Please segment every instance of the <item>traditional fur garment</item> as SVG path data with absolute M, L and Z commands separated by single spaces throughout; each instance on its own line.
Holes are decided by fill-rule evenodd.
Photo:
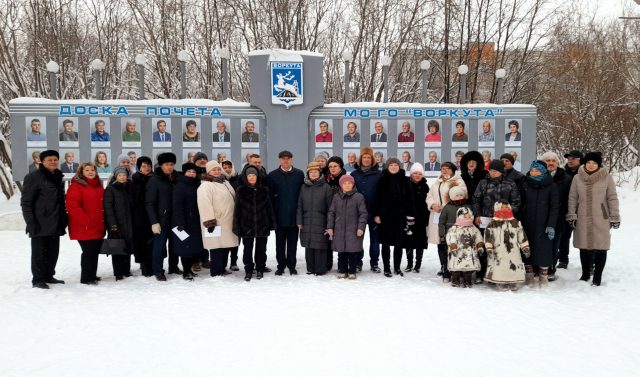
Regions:
M 485 230 L 484 239 L 485 246 L 488 254 L 487 263 L 488 265 L 485 280 L 497 284 L 504 284 L 521 283 L 525 281 L 525 269 L 522 259 L 521 252 L 528 258 L 530 255 L 529 245 L 525 234 L 523 228 L 518 220 L 511 216 L 508 218 L 502 218 L 494 217 Z M 494 207 L 495 211 L 499 211 L 503 203 L 499 200 Z
M 457 210 L 456 214 L 459 221 L 449 229 L 446 235 L 446 241 L 449 248 L 448 263 L 448 267 L 449 271 L 479 271 L 481 266 L 478 256 L 484 251 L 483 239 L 479 229 L 473 225 L 473 212 L 467 207 L 462 207 Z M 465 214 L 470 215 L 467 224 L 465 221 Z

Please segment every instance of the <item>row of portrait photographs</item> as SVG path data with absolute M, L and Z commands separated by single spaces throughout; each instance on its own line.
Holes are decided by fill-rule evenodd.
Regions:
M 466 149 L 452 149 L 449 158 L 442 156 L 441 149 L 436 149 L 433 148 L 424 150 L 424 162 L 423 166 L 426 176 L 435 176 L 439 175 L 442 162 L 450 161 L 456 166 L 458 170 L 461 168 L 461 162 L 463 155 L 469 151 Z M 401 162 L 401 168 L 405 170 L 407 176 L 415 160 L 415 156 L 414 149 L 398 149 L 395 157 L 399 158 Z M 342 155 L 343 161 L 352 166 L 356 163 L 360 153 L 360 149 L 344 149 Z M 498 159 L 501 157 L 496 155 L 494 148 L 480 148 L 479 151 L 483 157 L 485 170 L 488 170 L 489 163 L 493 159 Z M 389 156 L 386 149 L 378 149 L 374 148 L 374 159 L 381 169 L 384 168 L 386 160 Z M 520 160 L 521 152 L 521 148 L 507 148 L 505 152 L 513 156 L 515 161 L 514 166 L 517 170 L 521 170 L 521 164 Z M 315 156 L 322 154 L 326 156 L 333 156 L 332 149 L 316 149 Z
M 47 145 L 47 129 L 45 117 L 29 117 L 25 119 L 27 134 L 27 147 L 43 147 Z M 59 118 L 56 128 L 60 147 L 79 147 L 78 126 L 78 118 Z M 109 147 L 113 137 L 111 133 L 111 123 L 109 118 L 90 118 L 90 123 L 93 127 L 90 134 L 91 147 Z M 171 118 L 153 118 L 152 122 L 154 129 L 150 138 L 154 147 L 170 147 L 175 138 L 171 135 Z M 122 118 L 123 129 L 120 135 L 123 147 L 141 147 L 142 137 L 140 131 L 141 120 L 137 118 Z M 201 147 L 201 118 L 194 119 L 182 119 L 181 123 L 183 147 Z M 260 124 L 258 119 L 241 119 L 241 142 L 243 147 L 250 148 L 259 148 L 260 136 Z M 217 119 L 215 123 L 215 129 L 212 133 L 211 138 L 214 146 L 221 147 L 230 147 L 231 133 L 229 129 L 230 119 Z
M 372 119 L 369 139 L 371 147 L 386 147 L 389 139 L 389 132 L 393 132 L 399 147 L 413 147 L 415 143 L 415 120 L 398 120 L 398 131 L 390 129 L 387 119 Z M 315 138 L 316 148 L 332 147 L 334 142 L 334 131 L 333 120 L 315 120 Z M 359 147 L 362 141 L 361 128 L 361 121 L 357 119 L 343 119 L 343 126 L 344 134 L 342 138 L 344 147 Z M 496 138 L 495 133 L 495 119 L 478 119 L 478 145 L 490 147 L 495 145 Z M 442 142 L 441 127 L 442 119 L 430 119 L 425 122 L 424 139 L 425 147 L 440 147 Z M 452 146 L 465 147 L 469 144 L 468 120 L 452 120 Z M 504 137 L 506 146 L 520 146 L 522 139 L 521 120 L 512 119 L 507 122 L 507 132 Z
M 114 155 L 111 150 L 107 148 L 101 149 L 91 149 L 91 156 L 81 158 L 79 149 L 69 148 L 63 148 L 58 150 L 60 155 L 59 167 L 63 174 L 68 178 L 72 177 L 76 172 L 80 164 L 84 162 L 91 162 L 95 164 L 100 177 L 105 178 L 111 174 L 113 167 L 118 165 L 118 156 Z M 44 149 L 31 148 L 27 148 L 27 158 L 29 166 L 29 172 L 36 170 L 40 162 L 39 158 L 40 152 Z M 231 159 L 231 149 L 212 149 L 211 154 L 206 153 L 210 159 L 216 159 L 219 163 Z M 130 167 L 135 170 L 137 158 L 143 155 L 141 149 L 127 148 L 122 151 L 128 158 L 130 162 Z M 198 149 L 183 149 L 181 159 L 176 162 L 180 165 L 186 162 L 193 162 L 196 153 L 201 151 Z M 242 166 L 247 160 L 247 156 L 260 153 L 258 149 L 242 149 Z M 151 157 L 153 161 L 157 161 L 157 157 L 160 153 L 172 151 L 169 149 L 154 149 Z

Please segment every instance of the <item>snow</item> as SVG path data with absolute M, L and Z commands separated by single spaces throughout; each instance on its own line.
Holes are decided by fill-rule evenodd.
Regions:
M 148 106 L 207 106 L 230 107 L 251 107 L 250 103 L 236 101 L 232 99 L 227 99 L 219 101 L 215 101 L 206 99 L 164 99 L 142 100 L 107 100 L 85 99 L 61 100 L 53 100 L 45 98 L 25 97 L 19 97 L 9 101 L 9 105 L 32 105 L 36 104 L 45 105 L 92 105 L 98 103 L 102 105 L 121 106 L 131 105 Z
M 392 102 L 388 103 L 378 102 L 349 102 L 347 103 L 331 103 L 322 105 L 325 108 L 351 108 L 355 107 L 370 108 L 386 108 L 390 107 L 397 108 L 423 108 L 426 106 L 436 106 L 445 109 L 449 108 L 453 109 L 462 108 L 493 108 L 498 107 L 508 109 L 536 108 L 536 105 L 522 104 L 505 104 L 499 105 L 491 103 L 454 104 L 434 103 L 421 103 L 399 102 Z
M 255 50 L 251 51 L 246 55 L 251 56 L 256 56 L 269 55 L 269 61 L 280 61 L 299 62 L 303 62 L 302 56 L 324 57 L 325 56 L 321 53 L 304 50 L 300 50 L 298 51 L 294 50 L 276 49 L 263 49 L 259 50 Z
M 103 280 L 98 286 L 79 285 L 80 251 L 77 242 L 63 238 L 56 276 L 68 282 L 45 291 L 30 288 L 29 242 L 23 231 L 0 231 L 0 246 L 4 257 L 0 267 L 0 376 L 150 376 L 210 374 L 224 376 L 362 376 L 585 376 L 637 376 L 640 363 L 636 347 L 640 334 L 640 325 L 636 318 L 639 308 L 640 263 L 635 245 L 640 244 L 639 223 L 640 193 L 625 185 L 619 190 L 623 226 L 615 232 L 601 287 L 596 288 L 577 280 L 580 274 L 577 250 L 571 252 L 569 269 L 558 271 L 559 279 L 546 289 L 523 288 L 516 292 L 498 292 L 484 285 L 462 290 L 445 285 L 436 277 L 437 259 L 435 247 L 427 250 L 421 273 L 389 278 L 365 270 L 355 281 L 336 280 L 335 271 L 324 277 L 305 276 L 304 252 L 298 248 L 298 276 L 277 277 L 268 273 L 262 281 L 243 282 L 243 271 L 224 278 L 208 278 L 206 269 L 191 283 L 171 274 L 166 284 L 141 276 L 135 264 L 134 277 L 115 283 L 109 260 L 101 255 L 99 273 Z M 16 210 L 16 198 L 0 203 L 0 213 Z M 268 266 L 275 268 L 274 237 L 270 237 Z

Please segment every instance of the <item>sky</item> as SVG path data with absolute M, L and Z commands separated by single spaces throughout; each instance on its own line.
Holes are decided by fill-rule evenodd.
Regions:
M 598 18 L 609 19 L 614 19 L 620 16 L 624 15 L 625 10 L 630 11 L 626 15 L 640 16 L 640 5 L 636 4 L 633 0 L 577 0 L 581 5 L 581 7 L 595 13 Z M 559 5 L 565 4 L 567 0 L 551 0 L 552 3 Z

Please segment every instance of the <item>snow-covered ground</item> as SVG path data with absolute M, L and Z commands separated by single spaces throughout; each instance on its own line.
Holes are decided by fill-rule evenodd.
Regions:
M 601 288 L 579 281 L 579 262 L 576 250 L 572 250 L 569 270 L 559 270 L 559 279 L 544 290 L 524 288 L 517 292 L 498 292 L 485 286 L 459 290 L 443 284 L 436 276 L 438 262 L 435 249 L 427 250 L 422 272 L 389 279 L 366 270 L 354 281 L 337 280 L 334 273 L 323 277 L 306 276 L 303 250 L 298 251 L 299 276 L 277 277 L 269 273 L 262 281 L 243 282 L 243 271 L 224 278 L 212 278 L 203 274 L 191 283 L 171 274 L 165 283 L 138 275 L 115 283 L 108 258 L 101 257 L 99 274 L 104 280 L 97 286 L 79 285 L 80 250 L 76 242 L 63 238 L 56 276 L 67 281 L 47 291 L 31 289 L 29 240 L 21 230 L 0 231 L 0 248 L 3 258 L 0 268 L 0 376 L 171 376 L 198 375 L 223 376 L 523 376 L 640 376 L 640 357 L 636 348 L 640 338 L 640 295 L 640 260 L 637 248 L 640 243 L 640 192 L 634 192 L 627 185 L 620 190 L 623 226 L 615 233 Z M 18 199 L 0 202 L 0 229 L 19 229 L 19 219 L 5 213 L 18 210 Z M 275 267 L 274 243 L 270 240 L 268 266 Z

